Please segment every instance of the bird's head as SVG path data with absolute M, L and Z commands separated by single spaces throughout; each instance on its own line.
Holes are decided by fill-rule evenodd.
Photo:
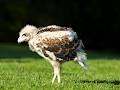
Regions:
M 36 33 L 38 29 L 34 26 L 30 25 L 27 25 L 23 28 L 22 28 L 19 34 L 18 43 L 25 42 L 23 41 L 27 42 L 31 39 L 33 38 L 33 37 Z

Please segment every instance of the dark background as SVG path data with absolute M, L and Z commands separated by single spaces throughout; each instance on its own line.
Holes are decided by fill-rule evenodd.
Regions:
M 18 34 L 21 28 L 22 28 L 27 24 L 31 24 L 36 26 L 37 27 L 50 25 L 54 24 L 62 26 L 71 27 L 76 31 L 80 39 L 82 39 L 86 48 L 87 49 L 98 50 L 117 51 L 119 52 L 120 48 L 119 38 L 120 34 L 120 1 L 118 0 L 87 0 L 89 1 L 83 0 L 0 0 L 0 43 L 4 43 L 2 42 L 9 43 L 17 43 Z

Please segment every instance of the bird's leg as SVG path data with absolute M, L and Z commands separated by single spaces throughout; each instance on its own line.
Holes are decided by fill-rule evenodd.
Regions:
M 52 80 L 52 82 L 53 84 L 56 78 L 56 75 L 55 72 Z
M 55 61 L 56 59 L 56 58 L 53 52 L 47 51 L 45 51 L 47 55 L 49 55 L 50 58 Z
M 53 65 L 54 69 L 54 76 L 52 80 L 52 82 L 53 84 L 56 78 L 56 76 L 59 84 L 61 80 L 60 79 L 60 63 L 59 62 L 55 62 Z

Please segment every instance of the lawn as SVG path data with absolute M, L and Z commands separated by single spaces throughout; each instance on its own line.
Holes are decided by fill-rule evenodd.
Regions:
M 31 52 L 27 47 L 23 45 L 5 44 L 1 44 L 0 47 L 0 90 L 120 90 L 120 68 L 119 70 L 120 64 L 120 58 L 118 54 L 109 53 L 95 52 L 88 51 L 88 58 L 87 62 L 89 66 L 89 69 L 86 71 L 82 69 L 80 65 L 75 62 L 71 61 L 64 64 L 63 63 L 61 76 L 62 80 L 62 81 L 59 85 L 56 81 L 54 84 L 51 84 L 51 80 L 53 76 L 53 70 L 50 64 L 45 60 L 41 58 L 36 54 Z

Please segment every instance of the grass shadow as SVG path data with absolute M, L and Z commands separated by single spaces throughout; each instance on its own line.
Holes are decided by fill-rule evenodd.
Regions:
M 0 58 L 42 58 L 40 56 L 33 52 L 28 49 L 30 48 L 26 45 L 10 44 L 0 44 Z
M 102 51 L 88 51 L 87 54 L 88 59 L 92 60 L 90 59 L 94 60 L 98 59 L 97 60 L 103 59 L 110 60 L 120 60 L 120 54 L 118 52 L 114 52 Z
M 35 61 L 42 60 L 44 59 L 31 58 L 24 58 L 26 59 L 21 58 L 17 59 L 19 58 L 15 59 L 17 58 L 1 58 L 0 61 L 0 63 L 9 63 L 13 62 L 11 63 L 15 62 L 20 63 L 24 63 L 33 62 L 33 59 Z
M 75 81 L 75 83 L 99 83 L 97 84 L 103 83 L 115 85 L 120 85 L 120 81 L 118 80 L 78 80 L 80 81 Z

